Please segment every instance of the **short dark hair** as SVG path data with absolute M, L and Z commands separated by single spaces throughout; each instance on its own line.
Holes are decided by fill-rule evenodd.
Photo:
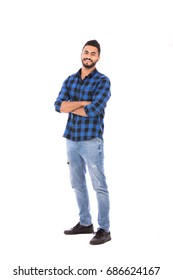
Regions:
M 87 41 L 84 46 L 83 48 L 83 50 L 85 46 L 90 45 L 88 46 L 93 46 L 97 48 L 99 55 L 100 55 L 101 50 L 100 45 L 97 40 L 89 40 L 91 41 Z

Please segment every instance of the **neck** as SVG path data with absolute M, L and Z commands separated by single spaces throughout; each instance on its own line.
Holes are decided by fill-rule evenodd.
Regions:
M 81 72 L 81 78 L 83 79 L 91 73 L 95 68 L 95 67 L 89 69 L 84 67 L 82 67 Z

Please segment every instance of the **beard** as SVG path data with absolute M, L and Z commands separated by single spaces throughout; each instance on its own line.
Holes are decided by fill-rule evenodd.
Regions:
M 85 59 L 83 59 L 82 62 L 83 66 L 88 69 L 92 68 L 96 65 L 97 61 L 90 63 L 92 64 L 87 64 L 85 63 Z

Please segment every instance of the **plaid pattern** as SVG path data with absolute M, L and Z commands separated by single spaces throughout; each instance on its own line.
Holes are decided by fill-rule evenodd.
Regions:
M 70 76 L 65 80 L 63 84 L 60 92 L 54 104 L 56 112 L 60 112 L 61 103 L 64 101 L 81 101 L 83 100 L 88 101 L 92 101 L 92 103 L 84 107 L 85 112 L 87 115 L 87 117 L 76 115 L 70 112 L 69 114 L 65 131 L 63 136 L 68 139 L 75 141 L 79 141 L 88 140 L 96 137 L 103 138 L 104 124 L 104 119 L 105 109 L 107 102 L 111 96 L 110 89 L 110 82 L 109 78 L 104 75 L 100 73 L 95 69 L 86 77 L 82 80 L 80 76 L 81 70 L 74 74 Z

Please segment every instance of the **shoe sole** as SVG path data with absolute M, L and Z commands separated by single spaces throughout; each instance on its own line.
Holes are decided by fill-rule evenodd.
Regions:
M 85 234 L 93 234 L 95 232 L 86 232 L 72 233 L 64 232 L 65 235 L 72 235 Z

